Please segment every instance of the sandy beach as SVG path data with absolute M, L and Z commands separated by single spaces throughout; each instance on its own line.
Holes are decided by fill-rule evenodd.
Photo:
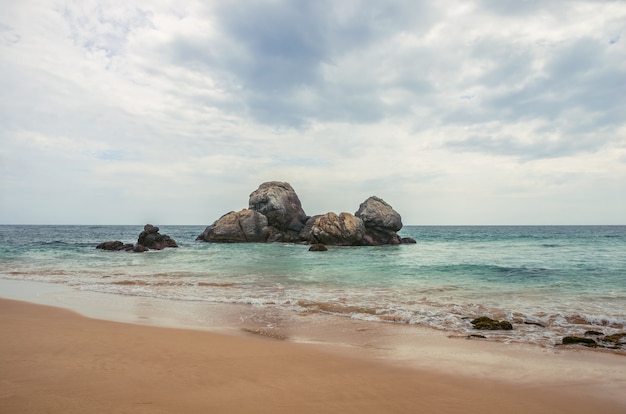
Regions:
M 605 397 L 598 388 L 573 386 L 567 372 L 561 381 L 542 381 L 540 373 L 535 381 L 506 381 L 485 376 L 451 375 L 450 371 L 434 369 L 435 364 L 422 369 L 368 357 L 362 353 L 352 355 L 326 347 L 294 343 L 250 335 L 228 335 L 197 330 L 147 326 L 86 318 L 69 310 L 12 300 L 0 299 L 0 412 L 5 413 L 114 413 L 196 413 L 218 412 L 239 413 L 335 412 L 384 413 L 401 412 L 480 413 L 581 413 L 585 412 L 621 413 L 626 407 L 619 399 Z M 471 341 L 453 341 L 456 347 L 475 344 Z M 609 356 L 616 358 L 613 362 L 623 362 L 623 357 Z

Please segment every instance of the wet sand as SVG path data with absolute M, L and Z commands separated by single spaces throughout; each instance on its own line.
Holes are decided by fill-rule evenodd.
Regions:
M 497 352 L 495 345 L 437 337 L 425 340 L 425 358 L 440 358 L 443 369 L 437 369 L 437 360 L 421 364 L 404 364 L 402 358 L 391 359 L 368 356 L 367 352 L 348 353 L 345 349 L 275 340 L 254 335 L 229 335 L 206 331 L 141 325 L 86 318 L 69 310 L 0 298 L 0 413 L 122 413 L 205 413 L 209 412 L 240 413 L 417 413 L 584 413 L 588 412 L 621 413 L 626 409 L 626 404 L 618 399 L 608 397 L 592 382 L 605 374 L 608 382 L 620 381 L 626 358 L 612 355 L 598 359 L 593 353 L 574 353 L 584 370 L 565 372 L 561 381 L 551 377 L 545 380 L 541 370 L 534 378 L 531 371 L 524 372 L 526 379 L 513 375 L 510 382 L 501 377 L 511 369 L 504 369 L 492 379 L 486 374 L 472 375 L 472 369 L 461 369 L 458 355 L 464 348 L 469 354 L 475 347 Z M 538 363 L 530 359 L 540 353 L 516 354 L 531 365 Z M 495 354 L 495 363 L 509 363 L 511 358 Z M 571 374 L 593 373 L 594 377 L 573 379 Z M 550 354 L 545 361 L 561 361 Z M 433 341 L 441 343 L 435 354 Z M 459 369 L 457 375 L 452 374 L 455 363 Z M 543 358 L 539 362 L 547 371 Z

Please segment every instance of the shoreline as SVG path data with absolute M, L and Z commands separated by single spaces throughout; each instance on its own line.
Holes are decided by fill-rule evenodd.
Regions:
M 342 355 L 310 346 L 253 337 L 248 338 L 203 331 L 128 324 L 87 318 L 68 310 L 18 301 L 0 299 L 0 325 L 3 331 L 12 333 L 0 345 L 0 383 L 4 384 L 0 398 L 0 411 L 11 412 L 136 412 L 205 412 L 213 410 L 237 413 L 257 412 L 286 413 L 296 409 L 302 412 L 351 412 L 368 413 L 391 412 L 502 413 L 581 413 L 596 409 L 606 413 L 622 413 L 624 406 L 595 396 L 568 392 L 557 386 L 537 385 L 515 385 L 485 379 L 478 381 L 467 377 L 446 375 L 435 371 L 394 366 L 356 356 Z
M 69 309 L 84 316 L 73 315 L 87 326 L 110 324 L 127 329 L 153 329 L 161 333 L 175 331 L 195 332 L 199 335 L 217 335 L 242 346 L 254 348 L 258 345 L 285 347 L 319 353 L 318 359 L 336 358 L 395 372 L 389 382 L 408 375 L 423 378 L 444 378 L 443 383 L 462 383 L 464 388 L 476 383 L 513 390 L 524 390 L 529 399 L 541 394 L 548 404 L 570 404 L 568 412 L 584 412 L 579 407 L 596 408 L 606 406 L 606 412 L 618 412 L 626 409 L 626 398 L 622 391 L 626 384 L 626 360 L 623 356 L 583 349 L 548 349 L 519 344 L 507 344 L 447 337 L 445 333 L 421 327 L 375 323 L 322 315 L 285 315 L 245 305 L 229 306 L 115 295 L 76 290 L 68 286 L 31 282 L 0 280 L 0 297 L 31 303 L 27 308 L 45 305 L 57 308 Z M 593 401 L 592 405 L 568 403 L 579 399 Z M 45 315 L 37 314 L 28 324 L 39 323 Z M 252 360 L 264 357 L 251 353 Z M 294 363 L 298 367 L 301 361 L 295 358 Z M 2 327 L 5 332 L 15 328 Z

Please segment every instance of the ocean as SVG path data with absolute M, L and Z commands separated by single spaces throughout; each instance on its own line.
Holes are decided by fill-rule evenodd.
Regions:
M 608 335 L 626 331 L 626 226 L 405 226 L 399 233 L 401 237 L 413 237 L 418 243 L 395 246 L 365 247 L 331 247 L 325 252 L 308 252 L 308 246 L 282 243 L 258 244 L 214 244 L 194 241 L 206 226 L 160 226 L 160 232 L 176 240 L 180 248 L 142 253 L 112 252 L 95 249 L 99 242 L 112 240 L 134 243 L 144 226 L 37 226 L 1 225 L 0 230 L 0 278 L 66 285 L 77 291 L 88 291 L 171 300 L 244 305 L 254 309 L 275 309 L 296 314 L 318 313 L 369 321 L 373 324 L 421 325 L 445 331 L 452 335 L 477 334 L 470 322 L 474 317 L 487 316 L 512 322 L 514 330 L 481 332 L 487 340 L 531 344 L 551 348 L 567 335 L 581 335 L 593 329 Z

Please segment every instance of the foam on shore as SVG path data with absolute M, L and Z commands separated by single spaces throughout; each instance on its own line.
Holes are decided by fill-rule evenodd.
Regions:
M 227 333 L 231 337 L 265 337 L 287 342 L 305 344 L 335 355 L 356 357 L 397 368 L 408 368 L 466 380 L 492 381 L 517 387 L 552 390 L 564 395 L 589 397 L 626 407 L 626 397 L 622 392 L 626 385 L 626 358 L 622 355 L 616 355 L 571 348 L 549 349 L 527 345 L 495 343 L 463 338 L 449 338 L 442 332 L 417 326 L 375 323 L 336 317 L 324 314 L 294 314 L 275 309 L 246 305 L 208 304 L 204 302 L 175 301 L 143 297 L 114 295 L 74 290 L 69 286 L 17 281 L 0 280 L 0 296 L 8 298 L 70 309 L 91 318 L 137 324 Z

